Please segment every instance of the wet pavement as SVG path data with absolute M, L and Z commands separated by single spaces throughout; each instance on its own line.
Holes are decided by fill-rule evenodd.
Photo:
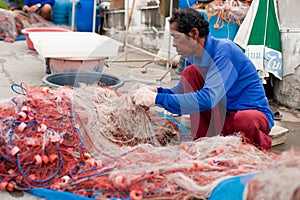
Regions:
M 39 86 L 43 84 L 42 81 L 43 77 L 46 76 L 46 67 L 45 58 L 41 57 L 37 52 L 28 49 L 25 41 L 17 41 L 13 43 L 7 43 L 0 40 L 0 100 L 11 98 L 17 95 L 11 88 L 12 84 L 19 84 L 23 82 L 30 86 Z M 107 61 L 108 67 L 103 68 L 103 72 L 117 77 L 123 80 L 125 84 L 119 89 L 123 92 L 127 92 L 130 87 L 137 82 L 130 78 L 130 73 L 131 69 L 140 67 L 148 61 L 154 60 L 153 56 L 141 52 L 137 50 L 127 49 L 127 52 L 121 51 L 119 53 L 116 57 L 110 58 Z M 296 147 L 300 148 L 300 111 L 287 108 L 287 107 L 279 105 L 274 102 L 270 101 L 271 108 L 273 112 L 278 111 L 282 114 L 282 119 L 274 121 L 276 125 L 283 127 L 289 130 L 287 134 L 287 138 L 285 143 L 280 145 L 275 146 L 270 150 L 281 151 L 289 150 L 292 147 Z M 0 194 L 0 199 L 4 200 L 9 199 L 39 199 L 28 194 L 21 192 L 16 192 L 10 193 L 1 191 Z M 171 69 L 171 81 L 159 84 L 160 86 L 167 87 L 175 85 L 178 81 L 180 77 L 175 71 L 175 69 Z M 162 65 L 155 65 L 155 68 L 166 69 L 166 66 Z

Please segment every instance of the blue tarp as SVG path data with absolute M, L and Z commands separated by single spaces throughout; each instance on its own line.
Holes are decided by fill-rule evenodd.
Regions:
M 217 185 L 214 189 L 208 200 L 221 200 L 225 199 L 232 200 L 243 200 L 243 195 L 245 187 L 247 184 L 256 174 L 247 174 L 249 175 L 244 175 L 232 177 L 224 180 Z

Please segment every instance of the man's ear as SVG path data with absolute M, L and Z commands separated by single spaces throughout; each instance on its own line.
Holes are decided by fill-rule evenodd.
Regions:
M 191 37 L 195 40 L 197 40 L 197 39 L 199 35 L 198 29 L 196 28 L 192 28 L 189 33 L 190 37 Z

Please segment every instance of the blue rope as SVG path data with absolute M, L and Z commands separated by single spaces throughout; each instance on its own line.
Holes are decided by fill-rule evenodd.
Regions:
M 58 144 L 54 144 L 56 145 L 57 153 L 59 158 L 59 162 L 60 160 L 59 166 L 57 170 L 53 175 L 46 179 L 42 180 L 35 180 L 28 177 L 28 176 L 23 170 L 21 166 L 21 163 L 19 162 L 18 153 L 16 156 L 17 163 L 19 171 L 21 172 L 24 177 L 26 177 L 26 179 L 28 179 L 33 182 L 42 183 L 47 182 L 53 179 L 60 171 L 62 167 L 63 162 L 61 154 L 59 149 Z
M 71 178 L 73 178 L 73 172 L 72 172 L 74 169 L 84 165 L 84 163 L 82 162 L 76 165 L 72 168 L 70 169 L 70 173 L 69 173 Z
M 82 155 L 84 155 L 84 151 L 82 139 L 81 135 L 79 131 L 75 126 L 74 124 L 74 120 L 72 120 L 76 117 L 73 116 L 72 107 L 73 107 L 71 101 L 70 103 L 70 120 L 72 125 L 72 129 L 74 130 L 78 137 L 80 142 L 80 149 L 82 153 Z
M 21 93 L 15 90 L 15 87 L 18 87 L 22 89 L 26 92 L 26 88 L 25 88 L 19 84 L 12 84 L 11 86 L 11 90 L 17 94 L 22 95 L 24 95 L 25 97 L 26 93 Z
M 95 174 L 82 177 L 81 179 L 83 179 L 95 177 L 101 176 L 106 174 L 112 170 L 110 169 L 106 169 L 105 171 Z
M 9 162 L 13 161 L 11 160 L 3 154 L 0 152 L 0 157 L 1 157 L 7 161 L 11 161 Z
M 105 171 L 97 173 L 98 174 L 94 174 L 82 177 L 80 179 L 72 180 L 69 184 L 65 186 L 61 186 L 61 188 L 67 187 L 73 183 L 75 182 L 75 183 L 79 180 L 84 179 L 88 179 L 94 177 L 102 176 L 106 174 L 112 170 L 110 169 L 106 169 Z M 71 179 L 73 176 L 74 175 L 70 175 Z M 75 185 L 74 183 L 73 185 Z

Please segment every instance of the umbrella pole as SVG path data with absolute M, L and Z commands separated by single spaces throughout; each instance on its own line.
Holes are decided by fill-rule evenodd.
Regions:
M 264 48 L 265 50 L 266 42 L 267 33 L 268 21 L 269 9 L 269 5 L 270 1 L 269 3 L 270 0 L 267 0 L 267 4 L 266 9 L 267 7 L 266 12 L 265 26 L 264 35 Z

